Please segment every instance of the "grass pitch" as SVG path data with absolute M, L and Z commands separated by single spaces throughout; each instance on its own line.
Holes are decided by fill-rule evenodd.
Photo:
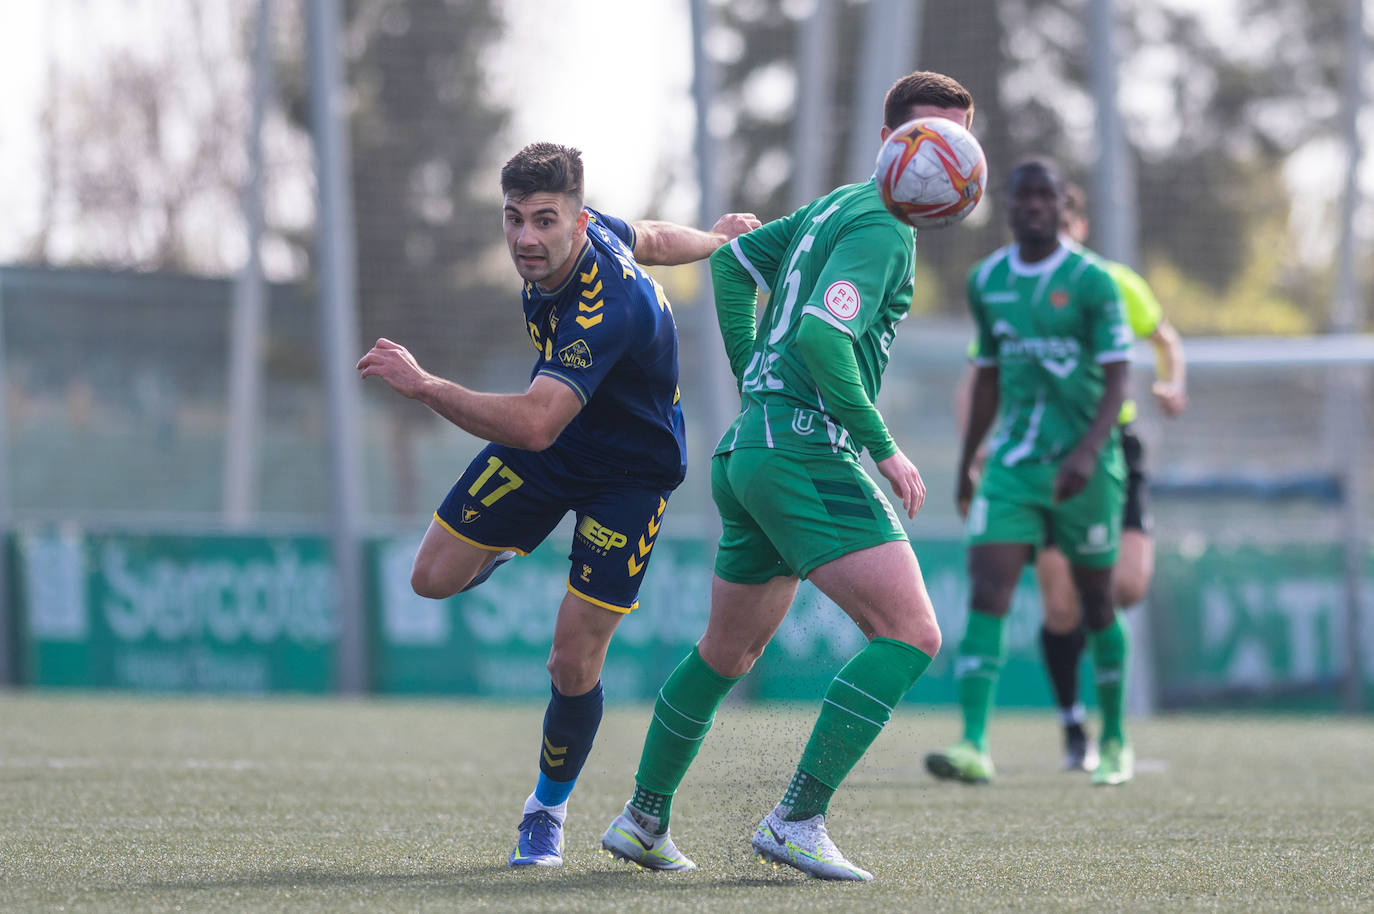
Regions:
M 826 884 L 759 863 L 747 847 L 753 827 L 782 792 L 814 716 L 813 707 L 726 707 L 674 804 L 673 835 L 701 869 L 687 874 L 647 873 L 597 854 L 600 834 L 628 796 L 649 709 L 612 707 L 571 804 L 566 863 L 561 869 L 511 872 L 505 865 L 523 800 L 533 786 L 542 706 L 443 701 L 207 699 L 0 692 L 0 911 L 272 911 L 807 912 L 1340 911 L 1374 911 L 1374 721 L 1339 717 L 1167 716 L 1133 723 L 1140 767 L 1135 782 L 1122 788 L 1090 788 L 1085 775 L 1058 772 L 1058 732 L 1051 715 L 1001 714 L 992 725 L 999 782 L 978 788 L 934 782 L 922 769 L 921 756 L 957 736 L 955 714 L 904 706 L 836 798 L 830 816 L 831 833 L 849 857 L 876 874 L 872 884 Z

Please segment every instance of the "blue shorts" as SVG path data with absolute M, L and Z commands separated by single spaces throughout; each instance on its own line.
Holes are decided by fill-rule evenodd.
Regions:
M 672 489 L 627 475 L 580 472 L 553 449 L 534 452 L 490 444 L 475 458 L 436 511 L 435 519 L 457 538 L 482 548 L 529 554 L 548 536 L 569 510 L 577 514 L 570 556 L 569 591 L 593 604 L 625 614 L 638 606 L 637 596 Z

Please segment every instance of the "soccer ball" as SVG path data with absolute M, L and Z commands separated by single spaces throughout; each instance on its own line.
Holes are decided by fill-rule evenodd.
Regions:
M 876 176 L 882 201 L 892 215 L 916 228 L 939 228 L 957 223 L 973 211 L 983 194 L 987 172 L 984 152 L 975 137 L 960 124 L 943 117 L 926 117 L 909 121 L 896 128 L 883 143 L 878 155 Z

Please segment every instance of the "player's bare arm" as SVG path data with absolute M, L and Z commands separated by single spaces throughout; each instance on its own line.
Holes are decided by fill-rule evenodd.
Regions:
M 550 446 L 581 408 L 581 401 L 568 385 L 544 376 L 536 377 L 524 394 L 494 394 L 474 391 L 425 371 L 406 347 L 382 337 L 356 366 L 363 378 L 378 376 L 399 394 L 423 403 L 436 413 L 474 436 L 496 443 L 533 451 L 541 451 Z
M 634 257 L 641 265 L 678 265 L 697 261 L 707 257 L 718 248 L 732 239 L 760 226 L 760 220 L 752 213 L 729 213 L 720 217 L 709 232 L 675 223 L 655 220 L 642 220 L 634 223 L 635 235 Z
M 976 486 L 981 445 L 996 415 L 999 402 L 999 368 L 995 365 L 978 365 L 973 379 L 958 468 L 958 478 L 956 482 L 956 506 L 961 517 L 966 517 Z
M 1152 384 L 1152 392 L 1161 410 L 1169 417 L 1177 417 L 1187 408 L 1188 402 L 1186 390 L 1186 365 L 1181 338 L 1176 329 L 1166 320 L 1161 319 L 1154 330 L 1148 338 L 1155 352 L 1157 380 Z
M 977 366 L 969 362 L 956 384 L 953 399 L 953 407 L 956 435 L 960 441 L 966 428 L 971 405 L 974 382 L 977 372 Z M 972 475 L 975 480 L 979 477 L 987 458 L 987 446 L 985 442 L 979 445 L 970 467 Z
M 1103 390 L 1093 421 L 1084 435 L 1061 463 L 1055 479 L 1054 501 L 1064 501 L 1079 493 L 1086 487 L 1096 468 L 1098 457 L 1117 422 L 1121 406 L 1125 399 L 1129 368 L 1125 359 L 1103 364 Z

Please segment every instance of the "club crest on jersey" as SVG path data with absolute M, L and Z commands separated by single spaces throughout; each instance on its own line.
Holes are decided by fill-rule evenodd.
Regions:
M 833 282 L 827 289 L 824 296 L 824 301 L 828 310 L 837 317 L 843 320 L 848 320 L 852 318 L 859 312 L 861 303 L 859 292 L 853 284 L 844 280 Z
M 573 343 L 565 347 L 558 352 L 558 358 L 565 367 L 575 369 L 585 369 L 591 367 L 593 363 L 592 353 L 588 344 L 583 339 L 579 339 Z
M 467 524 L 476 520 L 480 517 L 480 512 L 470 506 L 464 505 L 462 510 L 461 523 Z
M 1051 292 L 1049 300 L 1052 306 L 1057 309 L 1065 307 L 1069 302 L 1069 293 L 1061 289 L 1056 289 Z

